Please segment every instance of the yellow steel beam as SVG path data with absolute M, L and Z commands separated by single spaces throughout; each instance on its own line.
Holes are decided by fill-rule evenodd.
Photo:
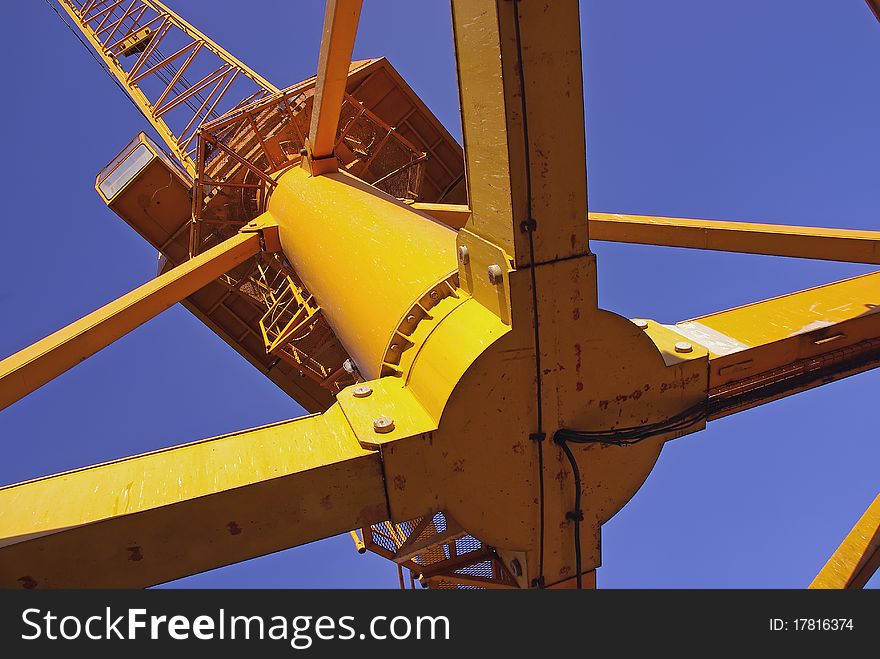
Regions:
M 471 213 L 470 208 L 466 205 L 419 202 L 411 203 L 411 207 L 433 218 L 451 228 L 457 230 L 464 228 L 468 219 L 470 219 Z
M 256 233 L 241 233 L 73 323 L 0 362 L 0 410 L 5 408 L 53 379 L 123 336 L 159 313 L 191 295 L 208 283 L 256 254 L 260 251 L 260 235 Z
M 878 495 L 810 585 L 810 589 L 852 589 L 863 588 L 868 581 L 880 566 L 880 495 Z
M 316 87 L 309 136 L 312 157 L 317 160 L 333 157 L 340 113 L 345 91 L 361 8 L 362 0 L 327 0 L 324 22 L 322 41 L 318 64 Z
M 534 218 L 534 261 L 543 262 L 585 254 L 588 250 L 585 144 L 579 12 L 577 0 L 556 0 L 552 3 L 511 0 L 452 0 L 454 36 L 458 69 L 463 132 L 466 153 L 468 192 L 473 215 L 465 228 L 482 239 L 500 247 L 520 266 L 530 263 L 529 236 L 522 229 L 522 223 Z
M 761 404 L 878 366 L 880 361 L 880 273 L 876 272 L 682 322 L 670 327 L 685 341 L 700 345 L 709 350 L 709 416 L 716 418 Z
M 866 231 L 707 220 L 597 213 L 589 213 L 590 236 L 595 240 L 711 250 L 861 263 L 880 264 L 880 231 Z
M 379 453 L 362 450 L 338 406 L 328 412 L 60 474 L 0 489 L 0 588 L 144 587 L 313 541 L 387 519 L 388 515 Z

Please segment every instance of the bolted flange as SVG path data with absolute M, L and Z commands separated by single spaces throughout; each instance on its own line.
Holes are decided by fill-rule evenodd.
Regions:
M 388 433 L 394 430 L 394 424 L 393 420 L 384 416 L 382 416 L 375 419 L 373 423 L 373 428 L 375 432 L 381 434 Z

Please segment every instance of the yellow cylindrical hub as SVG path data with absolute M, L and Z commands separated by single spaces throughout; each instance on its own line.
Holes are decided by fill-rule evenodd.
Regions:
M 268 210 L 278 225 L 283 251 L 305 285 L 319 303 L 327 320 L 364 377 L 368 379 L 379 377 L 389 341 L 405 316 L 422 296 L 457 270 L 454 231 L 358 179 L 343 172 L 313 177 L 303 169 L 295 167 L 283 174 L 271 198 Z

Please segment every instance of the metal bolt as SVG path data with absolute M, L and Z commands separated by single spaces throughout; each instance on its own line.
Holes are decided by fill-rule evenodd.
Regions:
M 385 416 L 381 416 L 374 420 L 373 425 L 374 431 L 381 434 L 388 433 L 394 430 L 394 424 L 393 420 Z
M 460 245 L 458 248 L 458 258 L 461 264 L 466 265 L 469 263 L 469 251 L 467 245 Z
M 359 398 L 365 398 L 371 395 L 373 391 L 369 386 L 365 385 L 359 385 L 354 388 L 352 392 L 354 397 Z
M 648 324 L 647 320 L 641 319 L 632 319 L 632 321 L 635 325 L 641 329 L 647 329 L 648 325 Z
M 488 266 L 488 279 L 491 284 L 496 285 L 503 281 L 503 272 L 500 266 L 496 264 Z
M 356 370 L 356 367 L 351 359 L 346 359 L 343 364 L 343 369 L 349 374 L 354 374 Z
M 687 342 L 677 342 L 674 346 L 675 351 L 679 353 L 689 353 L 693 351 L 693 345 Z
M 250 221 L 248 225 L 250 227 L 255 227 L 259 224 L 255 221 Z
M 415 315 L 408 315 L 406 318 L 406 322 L 408 323 L 412 323 L 416 321 L 416 319 Z
M 434 290 L 432 290 L 429 295 L 431 299 L 435 301 L 439 299 L 440 296 L 438 291 Z
M 390 349 L 393 352 L 398 352 L 400 348 L 398 344 L 391 344 Z

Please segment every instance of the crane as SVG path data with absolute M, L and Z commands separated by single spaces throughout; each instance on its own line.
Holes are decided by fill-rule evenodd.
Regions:
M 601 525 L 634 495 L 653 467 L 665 442 L 702 430 L 713 420 L 875 367 L 880 356 L 879 278 L 872 274 L 671 325 L 619 316 L 598 307 L 592 239 L 878 264 L 878 232 L 587 213 L 578 6 L 567 0 L 540 12 L 527 1 L 452 0 L 456 55 L 459 64 L 464 153 L 386 60 L 350 62 L 361 2 L 329 0 L 316 77 L 284 90 L 275 88 L 157 1 L 60 1 L 60 6 L 155 129 L 165 148 L 142 133 L 99 174 L 96 187 L 104 201 L 163 255 L 158 278 L 0 363 L 0 406 L 6 407 L 179 301 L 314 415 L 0 489 L 0 583 L 13 587 L 145 586 L 354 529 L 356 546 L 388 557 L 428 587 L 587 587 L 595 585 Z M 875 503 L 814 584 L 831 587 L 864 585 L 877 563 Z

